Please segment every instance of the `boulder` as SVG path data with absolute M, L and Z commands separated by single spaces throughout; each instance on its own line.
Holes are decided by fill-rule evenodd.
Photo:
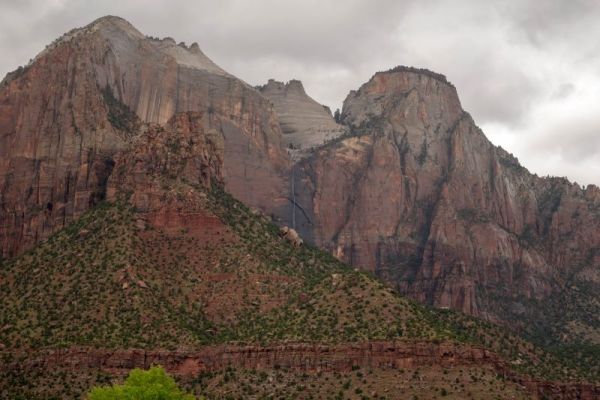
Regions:
M 284 227 L 280 229 L 280 233 L 281 237 L 288 241 L 290 243 L 295 247 L 298 248 L 302 246 L 303 245 L 303 241 L 300 237 L 296 230 L 293 229 L 286 226 L 284 226 Z

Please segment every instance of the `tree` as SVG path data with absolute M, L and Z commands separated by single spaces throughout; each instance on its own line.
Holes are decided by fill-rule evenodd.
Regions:
M 157 366 L 146 370 L 136 369 L 132 370 L 123 385 L 117 385 L 100 387 L 96 387 L 91 390 L 87 397 L 90 400 L 195 400 L 193 395 L 184 393 L 177 385 L 173 378 L 166 373 L 162 367 Z
M 336 123 L 340 123 L 341 121 L 341 114 L 339 108 L 334 112 L 334 119 Z

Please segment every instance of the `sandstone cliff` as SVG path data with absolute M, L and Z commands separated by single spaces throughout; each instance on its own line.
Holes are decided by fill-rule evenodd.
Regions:
M 497 321 L 511 321 L 547 329 L 549 320 L 553 319 L 554 337 L 569 335 L 597 342 L 600 239 L 600 190 L 592 185 L 584 189 L 561 178 L 540 178 L 529 173 L 512 155 L 490 143 L 468 114 L 463 111 L 455 88 L 442 75 L 400 66 L 390 71 L 378 73 L 358 90 L 350 93 L 344 103 L 342 119 L 351 133 L 331 144 L 316 150 L 312 156 L 299 164 L 302 173 L 295 177 L 296 197 L 303 210 L 296 215 L 301 233 L 345 261 L 372 271 L 394 285 L 402 292 L 422 302 L 442 307 L 449 307 Z M 570 314 L 554 311 L 560 303 Z M 577 334 L 569 329 L 577 324 Z
M 328 345 L 301 343 L 290 343 L 274 346 L 207 346 L 195 351 L 176 351 L 131 349 L 118 351 L 102 349 L 80 348 L 49 350 L 35 354 L 28 355 L 24 362 L 0 362 L 0 372 L 14 371 L 23 374 L 43 376 L 44 371 L 60 371 L 64 374 L 75 372 L 97 373 L 102 372 L 119 376 L 125 375 L 133 368 L 148 368 L 154 365 L 161 365 L 181 379 L 193 379 L 205 373 L 213 374 L 233 369 L 240 371 L 255 371 L 283 370 L 287 373 L 320 375 L 327 372 L 342 372 L 347 376 L 360 369 L 370 370 L 369 375 L 385 375 L 384 371 L 409 369 L 415 371 L 441 367 L 448 375 L 448 369 L 467 369 L 474 366 L 480 371 L 489 366 L 503 381 L 503 394 L 509 394 L 508 386 L 516 385 L 531 399 L 595 400 L 600 396 L 600 386 L 578 382 L 565 383 L 532 379 L 515 373 L 495 354 L 485 349 L 459 345 L 451 343 L 373 341 L 369 342 Z M 399 398 L 404 395 L 396 380 L 392 385 L 400 390 L 393 390 L 387 395 Z M 474 381 L 467 382 L 469 387 L 478 386 Z M 432 395 L 425 389 L 423 395 Z M 458 396 L 468 395 L 459 391 Z M 480 398 L 489 398 L 489 394 Z
M 3 257 L 10 257 L 29 247 L 95 204 L 105 196 L 107 179 L 111 173 L 115 155 L 129 147 L 140 123 L 166 124 L 175 113 L 190 111 L 206 113 L 220 117 L 219 127 L 224 139 L 224 175 L 227 190 L 250 205 L 275 209 L 286 203 L 285 182 L 280 176 L 289 161 L 281 143 L 281 133 L 271 103 L 250 86 L 222 70 L 205 56 L 196 43 L 188 47 L 169 38 L 161 40 L 144 36 L 126 21 L 116 17 L 104 17 L 83 28 L 73 30 L 57 40 L 37 56 L 31 64 L 8 75 L 0 85 L 0 183 L 1 187 L 0 242 Z M 254 190 L 259 184 L 264 190 Z

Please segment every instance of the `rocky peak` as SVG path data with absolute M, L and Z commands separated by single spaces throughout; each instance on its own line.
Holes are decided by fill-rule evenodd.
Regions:
M 194 53 L 202 53 L 199 46 L 197 42 L 193 42 L 190 47 L 190 51 Z
M 266 85 L 258 86 L 257 89 L 264 94 L 282 93 L 286 95 L 293 94 L 303 96 L 307 96 L 305 90 L 301 81 L 294 79 L 291 80 L 286 83 L 273 79 L 269 79 Z
M 110 41 L 116 41 L 123 40 L 123 38 L 129 38 L 133 40 L 140 40 L 144 38 L 144 35 L 125 19 L 115 16 L 109 16 L 111 15 L 99 18 L 91 23 L 82 28 L 78 28 L 71 30 L 55 41 L 56 44 L 72 40 L 86 34 L 99 34 Z
M 306 95 L 306 93 L 302 83 L 300 80 L 292 79 L 287 83 L 286 88 L 287 92 L 290 93 L 296 93 L 300 95 Z
M 161 40 L 143 35 L 125 20 L 117 17 L 103 17 L 82 28 L 74 29 L 53 42 L 26 67 L 9 74 L 0 85 L 0 182 L 3 210 L 0 214 L 0 253 L 5 257 L 13 256 L 43 239 L 105 198 L 107 183 L 119 154 L 134 145 L 132 141 L 140 132 L 135 128 L 136 122 L 161 125 L 171 132 L 169 122 L 177 113 L 196 112 L 205 116 L 206 131 L 211 127 L 224 132 L 223 176 L 227 190 L 250 205 L 263 208 L 275 198 L 285 198 L 275 191 L 282 190 L 279 173 L 289 161 L 281 142 L 281 133 L 271 103 L 253 88 L 220 68 L 204 55 L 197 44 L 189 47 L 168 39 Z M 258 193 L 248 174 L 273 188 Z
M 402 73 L 415 74 L 428 77 L 437 80 L 442 83 L 447 84 L 453 87 L 455 86 L 452 83 L 448 81 L 445 75 L 435 72 L 425 68 L 419 68 L 408 66 L 404 66 L 400 65 L 380 73 L 385 73 L 389 74 L 396 73 Z
M 540 178 L 531 174 L 509 153 L 491 144 L 469 115 L 463 111 L 455 88 L 443 75 L 408 67 L 399 67 L 378 73 L 356 91 L 351 92 L 344 103 L 342 121 L 351 128 L 352 136 L 320 148 L 300 164 L 301 175 L 296 179 L 296 200 L 307 212 L 296 218 L 296 227 L 302 235 L 346 261 L 371 270 L 418 301 L 461 310 L 468 313 L 518 326 L 527 320 L 526 332 L 544 332 L 544 340 L 563 340 L 564 335 L 572 335 L 568 327 L 574 321 L 591 335 L 597 335 L 596 308 L 587 306 L 594 302 L 594 293 L 598 293 L 598 275 L 600 236 L 600 190 L 591 185 L 584 190 L 562 178 Z M 550 314 L 549 310 L 563 309 L 569 303 L 569 314 Z M 566 276 L 572 277 L 567 291 L 561 284 Z M 537 306 L 520 299 L 537 299 Z
M 183 42 L 177 44 L 175 40 L 169 37 L 162 40 L 156 41 L 153 42 L 160 51 L 172 57 L 179 66 L 207 71 L 214 74 L 220 75 L 231 76 L 202 52 L 198 44 L 194 43 L 189 47 Z
M 348 125 L 358 127 L 370 119 L 391 116 L 404 116 L 411 125 L 415 123 L 425 126 L 443 122 L 453 124 L 463 113 L 456 89 L 444 76 L 425 69 L 419 69 L 411 67 L 399 66 L 387 71 L 377 73 L 366 83 L 361 86 L 358 91 L 351 91 L 344 102 L 342 114 L 342 121 Z
M 114 16 L 106 16 L 98 19 L 83 28 L 73 30 L 54 42 L 58 43 L 72 39 L 82 34 L 98 34 L 107 41 L 110 49 L 116 54 L 125 58 L 129 53 L 136 54 L 151 49 L 173 59 L 180 66 L 208 71 L 215 74 L 224 75 L 230 75 L 207 57 L 200 49 L 198 44 L 194 43 L 189 47 L 183 42 L 177 43 L 175 39 L 171 37 L 160 39 L 144 35 L 125 19 Z
M 144 37 L 136 28 L 123 18 L 112 16 L 104 16 L 81 28 L 75 28 L 67 32 L 49 44 L 37 55 L 30 62 L 25 68 L 54 51 L 57 47 L 74 42 L 80 41 L 84 36 L 97 34 L 109 40 L 122 40 L 123 37 L 128 37 L 134 40 L 138 40 Z M 19 67 L 17 71 L 23 70 L 23 67 Z M 8 75 L 14 74 L 14 72 Z
M 270 79 L 266 84 L 257 88 L 267 98 L 272 101 L 279 120 L 284 137 L 284 143 L 300 157 L 313 147 L 319 146 L 343 133 L 343 127 L 336 123 L 328 107 L 319 103 L 307 95 L 301 81 L 293 79 L 286 83 Z
M 138 36 L 142 37 L 143 36 L 131 23 L 124 19 L 120 17 L 111 15 L 107 15 L 99 18 L 87 25 L 84 29 L 92 30 L 115 29 L 119 29 L 125 32 Z

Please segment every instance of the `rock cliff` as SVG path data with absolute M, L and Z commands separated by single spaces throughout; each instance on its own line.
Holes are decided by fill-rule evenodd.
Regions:
M 318 103 L 307 95 L 301 82 L 297 80 L 292 80 L 285 84 L 272 79 L 266 84 L 258 88 L 263 95 L 273 102 L 279 121 L 282 130 L 284 143 L 288 148 L 299 150 L 300 155 L 308 153 L 312 148 L 317 147 L 343 134 L 344 128 L 335 121 L 329 108 Z
M 281 134 L 272 104 L 253 88 L 224 71 L 205 56 L 196 43 L 188 47 L 169 38 L 161 40 L 144 36 L 126 21 L 117 17 L 104 17 L 81 29 L 75 29 L 59 38 L 38 55 L 29 65 L 10 74 L 0 83 L 0 182 L 1 186 L 0 243 L 3 257 L 15 255 L 48 235 L 105 197 L 107 179 L 111 173 L 116 154 L 130 147 L 140 123 L 166 124 L 176 113 L 193 111 L 220 117 L 219 127 L 225 141 L 223 174 L 228 191 L 252 206 L 275 209 L 287 203 L 285 183 L 280 174 L 288 165 L 288 157 L 281 144 Z
M 449 307 L 492 320 L 537 326 L 541 334 L 553 318 L 553 336 L 579 336 L 567 327 L 577 324 L 581 338 L 597 340 L 598 308 L 595 297 L 600 287 L 598 276 L 600 239 L 600 190 L 592 184 L 585 189 L 560 178 L 541 178 L 531 174 L 510 154 L 489 142 L 467 113 L 463 111 L 455 88 L 443 76 L 428 71 L 399 67 L 376 75 L 357 91 L 351 92 L 343 104 L 342 121 L 351 130 L 344 137 L 315 151 L 310 157 L 300 162 L 295 178 L 296 198 L 303 211 L 296 213 L 297 227 L 303 235 L 347 262 L 374 272 L 414 299 L 440 307 Z M 559 303 L 570 313 L 551 312 Z
M 207 346 L 197 351 L 149 351 L 134 349 L 117 351 L 100 349 L 80 348 L 58 349 L 28 355 L 25 362 L 0 362 L 0 372 L 17 371 L 21 374 L 52 370 L 65 372 L 98 371 L 122 376 L 133 368 L 148 368 L 153 365 L 160 365 L 180 378 L 194 378 L 202 374 L 219 372 L 234 367 L 238 370 L 283 370 L 288 372 L 305 373 L 341 372 L 348 374 L 360 369 L 368 369 L 379 374 L 384 370 L 425 369 L 432 367 L 453 368 L 475 366 L 479 368 L 490 366 L 506 383 L 513 382 L 521 386 L 528 395 L 535 399 L 573 399 L 592 400 L 600 397 L 600 386 L 582 383 L 564 383 L 532 379 L 513 372 L 499 356 L 485 349 L 458 345 L 453 343 L 409 342 L 375 342 L 324 345 L 301 343 L 291 343 L 275 346 Z

